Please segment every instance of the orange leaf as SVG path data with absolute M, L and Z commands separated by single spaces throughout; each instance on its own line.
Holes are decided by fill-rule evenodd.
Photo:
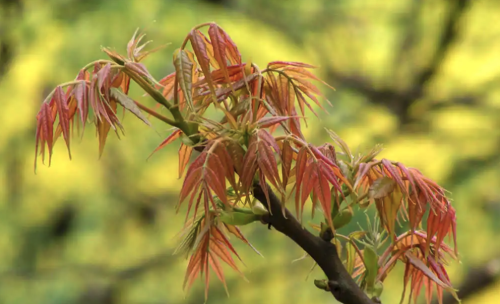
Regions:
M 176 139 L 180 137 L 182 133 L 180 129 L 175 129 L 157 148 L 152 152 L 148 158 L 148 159 L 155 153 L 166 146 L 172 142 Z
M 185 169 L 185 168 L 189 161 L 190 157 L 192 153 L 193 148 L 190 146 L 184 145 L 182 142 L 178 152 L 179 156 L 179 178 L 181 178 Z

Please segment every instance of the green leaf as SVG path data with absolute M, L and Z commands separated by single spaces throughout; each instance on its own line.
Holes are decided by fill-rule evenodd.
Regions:
M 351 152 L 347 144 L 334 132 L 330 130 L 326 129 L 331 138 L 341 149 L 349 158 L 351 158 L 353 157 Z
M 260 220 L 260 216 L 256 214 L 243 212 L 239 212 L 235 210 L 231 212 L 226 212 L 221 210 L 219 215 L 218 218 L 220 220 L 224 223 L 230 225 L 240 226 L 249 224 L 256 221 Z
M 378 257 L 376 253 L 373 248 L 369 246 L 365 246 L 363 253 L 363 260 L 366 268 L 367 274 L 365 278 L 365 281 L 367 285 L 367 288 L 373 288 L 375 283 L 375 281 L 378 271 Z
M 346 264 L 345 266 L 349 274 L 352 275 L 355 265 L 356 251 L 353 244 L 350 242 L 348 242 L 346 246 L 347 256 Z
M 176 70 L 177 80 L 184 94 L 186 102 L 191 111 L 194 111 L 192 95 L 192 80 L 193 70 L 195 66 L 192 53 L 186 50 L 181 49 L 177 49 L 174 53 L 174 65 Z
M 151 126 L 150 122 L 149 122 L 145 116 L 140 110 L 138 106 L 136 105 L 135 101 L 121 91 L 120 89 L 116 88 L 111 88 L 110 91 L 111 97 L 113 98 L 125 108 L 131 112 L 145 123 L 146 125 Z
M 336 230 L 348 224 L 351 220 L 353 216 L 353 213 L 351 209 L 350 208 L 346 208 L 343 210 L 334 218 L 333 223 L 333 224 Z

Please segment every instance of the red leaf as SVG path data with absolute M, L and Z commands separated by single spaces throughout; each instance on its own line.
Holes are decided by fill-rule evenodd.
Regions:
M 281 158 L 282 160 L 282 186 L 285 191 L 288 183 L 288 180 L 290 176 L 291 168 L 291 164 L 293 159 L 293 155 L 294 153 L 292 148 L 288 140 L 285 140 L 283 143 Z
M 236 45 L 227 33 L 219 27 L 219 31 L 222 36 L 223 36 L 225 43 L 228 56 L 227 56 L 232 65 L 241 64 L 241 56 L 239 51 Z
M 333 225 L 332 217 L 330 216 L 332 207 L 331 204 L 331 193 L 329 185 L 327 179 L 322 175 L 321 163 L 318 167 L 320 168 L 316 167 L 317 171 L 318 180 L 314 187 L 314 191 L 319 200 L 324 213 L 330 227 L 334 231 L 335 229 Z
M 179 178 L 181 178 L 185 169 L 185 168 L 189 161 L 190 157 L 192 153 L 193 148 L 190 146 L 186 146 L 188 145 L 181 144 L 178 154 L 179 154 Z
M 262 128 L 267 128 L 274 125 L 282 122 L 292 118 L 293 117 L 274 116 L 272 117 L 265 117 L 257 121 L 257 127 Z
M 88 115 L 88 92 L 87 85 L 85 81 L 80 81 L 74 88 L 72 92 L 72 93 L 75 98 L 77 102 L 77 108 L 80 114 L 80 118 L 82 123 L 82 129 L 86 128 L 85 127 Z
M 47 143 L 49 154 L 49 165 L 50 167 L 52 153 L 53 143 L 53 118 L 51 109 L 48 103 L 43 103 L 39 112 L 37 116 L 36 144 L 35 149 L 35 163 L 34 167 L 36 171 L 37 158 L 39 147 L 40 146 L 42 157 L 42 163 L 44 162 L 45 150 L 45 143 Z
M 258 151 L 257 160 L 259 168 L 264 175 L 271 183 L 276 188 L 280 189 L 279 180 L 280 180 L 276 162 L 275 157 L 271 150 L 268 146 L 261 142 L 260 142 L 258 146 Z
M 382 164 L 387 171 L 388 171 L 390 175 L 396 182 L 400 188 L 403 193 L 408 194 L 408 193 L 406 190 L 406 188 L 401 176 L 393 166 L 390 161 L 386 159 L 382 159 Z
M 175 129 L 157 148 L 152 152 L 148 158 L 149 159 L 153 154 L 166 146 L 172 142 L 176 139 L 180 137 L 182 133 L 180 129 Z
M 197 30 L 192 30 L 189 36 L 193 50 L 199 63 L 205 78 L 206 78 L 207 82 L 212 93 L 215 97 L 215 89 L 211 79 L 210 68 L 209 58 L 207 52 L 204 40 L 200 37 L 201 33 Z
M 208 33 L 211 40 L 214 53 L 214 56 L 218 63 L 227 83 L 230 83 L 229 75 L 227 67 L 226 50 L 226 45 L 225 40 L 222 34 L 220 29 L 217 25 L 212 23 L 209 28 Z
M 59 123 L 61 126 L 64 139 L 65 140 L 69 155 L 70 160 L 71 159 L 70 144 L 70 139 L 69 135 L 70 123 L 69 110 L 67 102 L 65 96 L 65 94 L 59 85 L 55 90 L 53 98 L 55 102 L 57 110 L 59 117 Z
M 303 146 L 299 151 L 297 157 L 295 171 L 296 169 L 296 194 L 295 201 L 296 207 L 297 217 L 300 218 L 300 191 L 302 184 L 302 182 L 306 167 L 307 163 L 307 149 Z

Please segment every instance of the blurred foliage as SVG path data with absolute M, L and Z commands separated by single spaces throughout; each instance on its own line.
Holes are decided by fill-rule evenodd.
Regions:
M 172 71 L 172 52 L 194 24 L 216 20 L 238 44 L 243 56 L 261 66 L 272 60 L 300 61 L 320 65 L 318 74 L 338 89 L 327 93 L 334 106 L 318 120 L 312 117 L 304 135 L 316 144 L 328 140 L 323 127 L 334 129 L 350 146 L 364 150 L 382 142 L 386 148 L 382 156 L 416 167 L 451 191 L 458 217 L 458 241 L 462 263 L 452 265 L 452 281 L 458 286 L 468 269 L 500 254 L 500 246 L 496 241 L 500 211 L 500 133 L 499 128 L 500 90 L 496 84 L 500 79 L 500 62 L 498 58 L 500 3 L 496 1 L 404 1 L 252 0 L 186 1 L 166 0 L 121 1 L 29 0 L 0 0 L 0 94 L 2 102 L 0 148 L 0 303 L 203 303 L 203 287 L 200 281 L 187 296 L 181 291 L 186 261 L 170 254 L 177 243 L 175 236 L 182 226 L 184 218 L 174 212 L 180 182 L 177 178 L 177 154 L 171 147 L 146 160 L 147 156 L 167 134 L 166 126 L 159 124 L 150 129 L 134 119 L 125 118 L 126 135 L 121 141 L 111 135 L 102 158 L 98 160 L 97 142 L 89 130 L 73 148 L 73 160 L 69 161 L 63 143 L 56 145 L 54 162 L 50 168 L 40 166 L 36 175 L 33 171 L 35 116 L 44 97 L 57 84 L 74 78 L 80 67 L 93 60 L 104 57 L 99 46 L 111 46 L 122 51 L 136 27 L 144 28 L 156 45 L 171 42 L 171 46 L 153 56 L 145 62 L 154 76 L 160 78 Z M 262 259 L 242 245 L 240 250 L 250 284 L 228 271 L 230 298 L 226 297 L 222 286 L 214 284 L 209 303 L 304 303 L 332 301 L 330 294 L 319 292 L 307 276 L 312 261 L 290 262 L 302 255 L 300 248 L 280 234 L 253 224 L 243 230 L 266 258 Z M 389 275 L 382 299 L 384 304 L 400 301 L 402 269 Z M 500 286 L 496 284 L 465 302 L 495 303 Z M 310 277 L 322 279 L 322 273 L 315 269 Z M 451 24 L 452 35 L 447 39 L 446 27 Z M 356 220 L 364 223 L 362 214 Z M 135 98 L 147 99 L 136 93 Z

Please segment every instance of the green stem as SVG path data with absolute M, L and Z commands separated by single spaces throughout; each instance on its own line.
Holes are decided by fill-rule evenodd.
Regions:
M 92 62 L 83 67 L 82 70 L 87 70 L 93 66 L 97 63 L 102 64 L 107 64 L 109 63 L 113 65 L 116 65 L 116 63 L 110 60 L 101 59 Z
M 134 101 L 137 106 L 142 110 L 146 112 L 156 118 L 170 125 L 178 127 L 177 122 L 169 118 L 162 115 L 140 103 L 136 101 Z
M 52 99 L 54 93 L 58 86 L 59 87 L 63 88 L 65 87 L 74 85 L 78 84 L 83 81 L 87 82 L 85 83 L 90 83 L 89 81 L 83 80 L 76 80 L 68 82 L 67 82 L 60 84 L 51 91 L 44 100 L 43 103 L 45 103 Z
M 197 125 L 192 123 L 187 123 L 184 118 L 182 114 L 177 106 L 173 106 L 158 90 L 153 87 L 144 79 L 136 73 L 125 64 L 123 71 L 153 98 L 157 102 L 161 104 L 170 111 L 175 120 L 175 124 L 167 123 L 178 128 L 195 143 L 199 142 L 199 137 L 200 136 L 196 135 L 197 131 Z

